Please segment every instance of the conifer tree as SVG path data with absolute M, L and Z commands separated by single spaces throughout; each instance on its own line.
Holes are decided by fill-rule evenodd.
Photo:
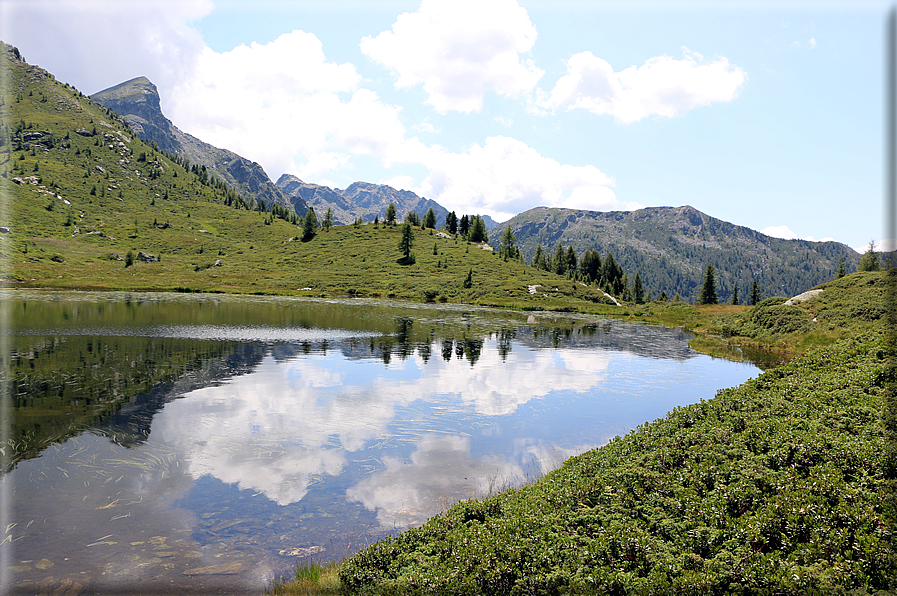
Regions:
M 752 306 L 756 306 L 762 299 L 761 293 L 756 278 L 754 278 L 752 284 L 749 300 L 749 304 Z
M 489 242 L 484 220 L 478 214 L 471 217 L 470 222 L 469 241 L 476 243 L 482 243 Z
M 394 226 L 396 222 L 397 213 L 397 209 L 394 203 L 390 203 L 386 210 L 386 219 L 385 221 L 386 225 Z
M 332 210 L 329 206 L 326 212 L 322 223 L 322 227 L 324 231 L 329 231 L 333 223 L 333 214 Z
M 531 266 L 537 269 L 548 271 L 550 268 L 546 258 L 546 256 L 542 249 L 541 244 L 538 244 L 535 253 L 531 262 Z
M 403 254 L 406 263 L 412 263 L 412 250 L 414 242 L 414 232 L 412 223 L 407 218 L 402 227 L 402 234 L 399 245 L 399 248 Z
M 839 261 L 839 266 L 837 272 L 837 278 L 841 278 L 845 276 L 846 274 L 845 258 L 842 256 Z
M 565 255 L 566 263 L 566 271 L 569 278 L 574 278 L 577 271 L 577 261 L 578 261 L 576 253 L 572 245 L 568 247 Z
M 872 240 L 866 253 L 861 257 L 858 268 L 859 271 L 878 271 L 880 267 L 879 255 L 875 250 L 876 245 L 874 240 Z
M 633 283 L 633 294 L 634 300 L 636 304 L 643 304 L 645 301 L 645 291 L 639 274 L 637 271 L 635 279 Z
M 459 232 L 463 237 L 467 238 L 470 228 L 470 219 L 466 213 L 461 218 L 459 222 Z
M 454 211 L 452 211 L 447 215 L 446 220 L 446 228 L 450 234 L 458 234 L 458 219 Z
M 472 268 L 470 268 L 467 276 L 465 280 L 462 285 L 466 289 L 468 289 L 472 287 Z
M 739 305 L 738 290 L 737 284 L 736 284 L 733 289 L 733 290 L 731 298 L 731 304 L 734 305 Z
M 559 275 L 565 275 L 567 271 L 567 262 L 566 253 L 561 243 L 558 243 L 552 260 L 552 264 L 554 268 L 554 272 Z
M 500 254 L 506 262 L 509 258 L 516 259 L 519 252 L 516 243 L 516 238 L 512 231 L 510 226 L 507 226 L 502 236 L 500 242 Z
M 303 220 L 303 237 L 302 239 L 306 241 L 311 239 L 316 234 L 318 225 L 316 216 L 313 207 L 310 206 Z
M 714 269 L 712 264 L 708 264 L 706 269 L 702 288 L 700 294 L 699 303 L 705 305 L 718 303 L 717 293 L 716 293 Z
M 436 216 L 434 211 L 431 206 L 426 213 L 424 219 L 423 226 L 424 228 L 435 229 L 436 225 Z

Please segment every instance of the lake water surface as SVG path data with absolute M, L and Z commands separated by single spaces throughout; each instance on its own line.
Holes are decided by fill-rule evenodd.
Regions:
M 533 480 L 570 457 L 603 444 L 679 406 L 714 397 L 716 390 L 736 385 L 760 372 L 755 366 L 702 356 L 690 350 L 683 331 L 559 313 L 514 313 L 462 306 L 410 304 L 367 300 L 324 300 L 196 295 L 7 291 L 2 297 L 9 325 L 2 338 L 7 369 L 4 420 L 11 421 L 3 438 L 3 587 L 13 593 L 242 593 L 262 590 L 301 561 L 340 559 L 382 537 L 420 523 L 455 502 Z

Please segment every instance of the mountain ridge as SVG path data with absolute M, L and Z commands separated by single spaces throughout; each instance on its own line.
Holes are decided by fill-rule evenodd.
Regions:
M 179 156 L 219 174 L 237 192 L 256 201 L 263 201 L 268 206 L 275 204 L 294 209 L 299 215 L 303 215 L 308 207 L 289 200 L 270 179 L 262 166 L 229 150 L 216 147 L 182 131 L 165 116 L 161 109 L 161 99 L 156 87 L 148 78 L 140 76 L 93 94 L 89 97 L 104 106 L 118 112 L 141 139 L 147 142 L 155 142 L 161 151 Z
M 848 272 L 856 270 L 861 255 L 848 246 L 837 242 L 816 242 L 775 238 L 752 229 L 721 220 L 687 205 L 678 207 L 650 207 L 638 210 L 605 212 L 576 209 L 537 207 L 517 215 L 497 227 L 490 236 L 495 245 L 509 225 L 525 259 L 530 260 L 540 243 L 545 253 L 552 253 L 557 245 L 570 246 L 580 255 L 587 250 L 597 250 L 603 259 L 610 253 L 621 267 L 632 275 L 638 273 L 646 287 L 655 292 L 677 293 L 685 300 L 696 300 L 707 264 L 714 264 L 718 292 L 722 299 L 729 300 L 736 284 L 742 300 L 746 298 L 755 278 L 763 296 L 794 295 L 835 277 L 842 257 Z

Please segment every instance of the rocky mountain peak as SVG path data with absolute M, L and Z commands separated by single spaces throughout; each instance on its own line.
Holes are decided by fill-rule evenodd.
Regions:
M 291 201 L 270 179 L 259 164 L 228 150 L 215 147 L 179 130 L 162 112 L 160 96 L 156 87 L 148 78 L 141 76 L 91 95 L 92 99 L 122 115 L 128 124 L 140 138 L 147 142 L 155 141 L 163 152 L 184 157 L 192 164 L 202 165 L 219 176 L 245 198 L 264 202 L 269 206 L 276 203 L 284 207 L 294 208 L 297 213 L 304 214 L 306 207 L 301 201 Z

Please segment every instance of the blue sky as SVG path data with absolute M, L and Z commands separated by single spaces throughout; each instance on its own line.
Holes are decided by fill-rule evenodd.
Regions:
M 890 4 L 883 2 L 554 2 L 518 0 L 330 1 L 253 1 L 178 0 L 173 2 L 5 0 L 0 5 L 0 38 L 19 47 L 26 59 L 89 94 L 137 76 L 148 76 L 160 90 L 163 111 L 180 129 L 260 163 L 272 179 L 289 172 L 309 182 L 344 188 L 357 179 L 414 191 L 461 213 L 485 213 L 500 221 L 538 205 L 605 210 L 688 204 L 714 217 L 782 237 L 841 241 L 861 251 L 870 238 L 882 242 L 884 74 L 884 19 Z

